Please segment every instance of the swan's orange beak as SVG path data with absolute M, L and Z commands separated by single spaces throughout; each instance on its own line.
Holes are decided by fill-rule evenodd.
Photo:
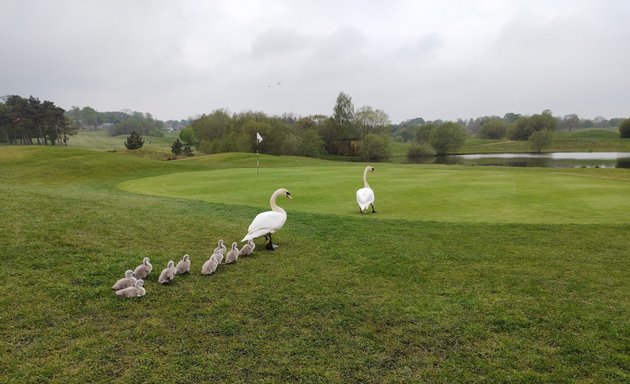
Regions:
M 290 193 L 291 192 L 286 192 L 286 194 L 285 194 L 287 198 L 292 199 L 292 197 Z

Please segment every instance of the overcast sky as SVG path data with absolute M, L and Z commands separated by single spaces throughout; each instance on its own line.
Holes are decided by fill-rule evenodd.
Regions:
M 161 120 L 189 118 L 221 108 L 234 112 L 253 110 L 272 114 L 293 113 L 297 115 L 331 114 L 339 91 L 349 94 L 356 108 L 366 105 L 386 111 L 394 123 L 415 117 L 451 119 L 515 113 L 532 114 L 548 109 L 558 116 L 575 113 L 583 117 L 630 117 L 630 0 L 444 0 L 440 1 L 246 0 L 242 1 L 144 0 L 0 0 L 0 95 L 15 94 L 49 100 L 64 108 L 90 106 L 102 112 L 126 109 L 150 113 Z

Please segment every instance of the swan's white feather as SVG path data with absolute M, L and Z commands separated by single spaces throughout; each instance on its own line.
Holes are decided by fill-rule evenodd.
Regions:
M 362 188 L 358 190 L 357 189 L 356 196 L 357 202 L 361 210 L 365 210 L 370 206 L 368 205 L 373 204 L 375 199 L 373 190 L 370 188 Z
M 248 234 L 240 241 L 242 242 L 260 237 L 277 231 L 282 228 L 287 218 L 286 212 L 267 211 L 259 214 L 253 220 L 248 229 Z

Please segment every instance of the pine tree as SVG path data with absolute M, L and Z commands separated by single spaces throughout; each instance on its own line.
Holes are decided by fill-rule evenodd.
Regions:
M 127 149 L 132 150 L 138 149 L 142 147 L 144 145 L 144 141 L 142 137 L 135 131 L 132 131 L 130 135 L 127 139 L 124 144 Z
M 184 144 L 183 151 L 184 155 L 189 157 L 194 156 L 194 154 L 191 148 L 187 143 L 185 146 Z
M 171 151 L 174 155 L 178 156 L 182 154 L 182 149 L 183 145 L 181 141 L 180 141 L 178 137 L 174 143 L 173 143 L 171 147 Z

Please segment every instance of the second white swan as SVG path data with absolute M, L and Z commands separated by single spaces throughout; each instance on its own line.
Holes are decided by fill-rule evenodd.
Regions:
M 356 199 L 360 209 L 360 213 L 364 213 L 371 204 L 372 209 L 372 213 L 376 213 L 374 206 L 375 197 L 373 191 L 370 187 L 367 181 L 367 176 L 368 172 L 375 173 L 375 168 L 371 166 L 368 166 L 364 169 L 363 178 L 364 187 L 356 191 Z

